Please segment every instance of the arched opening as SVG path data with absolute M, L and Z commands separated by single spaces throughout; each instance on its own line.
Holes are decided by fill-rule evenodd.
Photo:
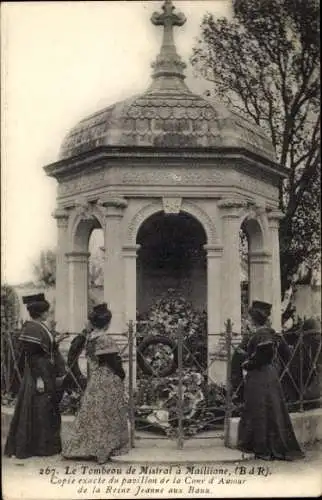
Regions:
M 144 313 L 170 289 L 191 303 L 195 309 L 205 310 L 207 301 L 207 265 L 206 252 L 203 248 L 207 241 L 204 229 L 200 222 L 187 213 L 172 214 L 166 215 L 162 212 L 158 212 L 147 219 L 141 226 L 137 235 L 137 242 L 140 246 L 137 262 L 137 308 L 139 313 Z
M 247 312 L 252 300 L 265 300 L 266 296 L 265 285 L 265 269 L 267 257 L 264 251 L 263 234 L 260 223 L 255 219 L 246 217 L 241 224 L 240 235 L 241 274 L 242 314 L 242 318 L 247 317 Z
M 77 331 L 81 331 L 87 322 L 88 314 L 92 307 L 103 300 L 103 252 L 104 234 L 99 222 L 95 217 L 89 219 L 80 221 L 75 231 L 74 244 L 75 251 L 71 255 L 69 264 L 73 279 L 71 292 L 72 300 L 72 306 L 75 317 L 75 324 Z M 83 375 L 87 377 L 87 363 L 84 351 L 79 358 L 79 367 Z
M 72 322 L 71 327 L 71 331 L 82 331 L 87 320 L 89 307 L 94 300 L 90 300 L 90 275 L 89 271 L 92 267 L 93 257 L 90 257 L 90 251 L 94 252 L 94 258 L 96 255 L 96 248 L 97 232 L 103 232 L 99 221 L 96 217 L 92 216 L 80 220 L 77 224 L 74 231 L 72 250 L 68 255 L 68 268 L 70 287 L 70 311 Z
M 94 228 L 90 234 L 88 248 L 90 254 L 89 257 L 88 275 L 89 297 L 89 310 L 96 304 L 103 302 L 104 298 L 104 233 L 102 228 Z
M 192 384 L 196 393 L 190 396 L 204 402 L 206 395 L 201 388 L 207 379 L 208 357 L 207 314 L 207 259 L 204 247 L 207 242 L 206 234 L 202 224 L 195 218 L 184 211 L 177 214 L 165 214 L 161 210 L 145 220 L 137 234 L 137 243 L 140 247 L 137 260 L 137 298 L 138 320 L 136 324 L 137 356 L 137 381 L 138 406 L 144 406 L 144 415 L 138 412 L 137 423 L 147 429 L 164 432 L 177 426 L 177 417 L 173 410 L 176 406 L 179 378 L 184 378 L 186 385 L 194 373 L 195 378 Z M 181 372 L 177 371 L 178 361 L 178 335 L 181 331 L 182 345 Z M 197 414 L 194 406 L 190 411 L 189 418 L 194 418 Z M 186 403 L 192 399 L 185 398 Z

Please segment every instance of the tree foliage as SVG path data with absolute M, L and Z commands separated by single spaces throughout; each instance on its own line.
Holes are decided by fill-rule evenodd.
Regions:
M 215 18 L 210 12 L 204 16 L 201 25 L 201 35 L 193 51 L 191 62 L 197 72 L 212 83 L 212 90 L 222 101 L 239 113 L 249 118 L 256 124 L 264 128 L 271 138 L 281 165 L 289 169 L 289 177 L 280 190 L 280 207 L 285 215 L 281 222 L 280 235 L 282 290 L 287 288 L 300 263 L 304 261 L 314 265 L 319 254 L 320 244 L 319 236 L 320 224 L 319 211 L 320 195 L 320 87 L 319 4 L 317 0 L 233 0 L 233 20 Z
M 1 286 L 1 389 L 7 394 L 14 389 L 14 385 L 16 382 L 16 370 L 15 363 L 18 351 L 16 344 L 17 337 L 17 333 L 20 323 L 20 307 L 18 295 L 12 286 L 6 285 L 5 284 Z
M 33 273 L 35 277 L 37 284 L 46 287 L 50 287 L 55 285 L 56 277 L 56 253 L 52 250 L 44 250 L 40 252 L 39 257 L 37 261 L 33 266 Z
M 56 252 L 50 249 L 41 251 L 37 260 L 33 266 L 33 273 L 37 284 L 46 288 L 49 287 L 55 286 L 56 280 Z M 103 264 L 103 258 L 98 254 L 91 258 L 90 257 L 89 266 L 89 285 L 94 286 L 98 284 L 102 284 Z

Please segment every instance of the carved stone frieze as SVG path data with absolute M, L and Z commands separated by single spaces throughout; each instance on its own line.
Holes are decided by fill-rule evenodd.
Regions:
M 109 176 L 109 170 L 102 170 L 92 173 L 82 174 L 74 178 L 66 180 L 58 186 L 58 197 L 66 196 L 88 191 L 94 188 L 98 188 L 108 184 Z
M 270 199 L 278 200 L 278 187 L 274 186 L 263 180 L 251 176 L 241 172 L 236 177 L 230 168 L 221 167 L 205 168 L 199 167 L 197 164 L 185 169 L 181 167 L 177 168 L 163 166 L 159 168 L 149 168 L 138 166 L 121 166 L 116 169 L 113 175 L 117 176 L 117 182 L 125 185 L 144 186 L 172 185 L 183 186 L 224 186 L 246 190 L 250 193 L 263 196 Z M 82 174 L 74 178 L 67 179 L 58 186 L 58 197 L 62 198 L 73 195 L 90 192 L 89 191 L 111 185 L 111 172 L 107 169 L 103 169 L 92 173 Z
M 269 198 L 278 200 L 279 192 L 278 188 L 262 180 L 243 173 L 241 173 L 238 178 L 238 186 L 248 191 L 252 192 L 256 194 L 260 194 L 264 196 Z
M 227 173 L 222 170 L 214 169 L 198 169 L 196 165 L 196 169 L 168 168 L 164 167 L 159 169 L 148 169 L 139 167 L 135 169 L 124 169 L 122 176 L 122 181 L 124 184 L 145 185 L 174 184 L 179 185 L 212 184 L 225 184 L 225 179 L 227 179 Z

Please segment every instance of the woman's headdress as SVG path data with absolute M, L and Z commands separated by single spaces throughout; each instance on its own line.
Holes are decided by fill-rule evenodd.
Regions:
M 256 301 L 253 301 L 249 311 L 250 316 L 254 318 L 255 320 L 259 319 L 263 321 L 267 319 L 270 315 L 271 314 L 272 304 L 271 304 L 267 302 L 255 300 Z
M 45 297 L 44 293 L 38 293 L 40 294 L 36 294 L 22 297 L 23 302 L 26 306 L 27 310 L 31 313 L 36 313 L 41 314 L 46 311 L 48 311 L 50 307 L 50 303 L 45 299 Z

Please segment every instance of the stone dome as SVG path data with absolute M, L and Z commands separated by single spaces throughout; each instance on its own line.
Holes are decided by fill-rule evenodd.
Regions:
M 107 107 L 83 119 L 68 133 L 63 142 L 60 153 L 60 159 L 67 159 L 82 153 L 88 152 L 100 146 L 125 147 L 198 148 L 237 148 L 244 149 L 271 160 L 275 161 L 275 153 L 272 143 L 260 128 L 244 118 L 230 111 L 219 103 L 191 92 L 184 81 L 185 76 L 183 71 L 186 66 L 177 53 L 173 38 L 173 26 L 182 26 L 186 20 L 182 13 L 175 14 L 171 0 L 165 0 L 162 14 L 154 13 L 151 19 L 153 24 L 164 26 L 162 49 L 153 64 L 152 84 L 144 93 Z

